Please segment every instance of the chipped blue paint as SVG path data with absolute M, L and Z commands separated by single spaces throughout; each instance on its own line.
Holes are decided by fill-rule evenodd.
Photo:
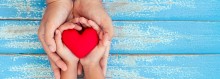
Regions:
M 219 5 L 220 1 L 218 0 L 174 0 L 130 0 L 104 0 L 107 11 L 109 11 L 109 14 L 112 16 L 113 20 L 162 20 L 162 21 L 166 20 L 170 20 L 174 21 L 179 20 L 187 20 L 185 21 L 192 20 L 196 20 L 196 21 L 200 20 L 211 21 L 209 20 L 215 21 L 219 21 L 220 19 L 220 7 Z
M 118 55 L 110 57 L 108 64 L 109 62 L 110 64 L 108 65 L 111 72 L 111 69 L 116 70 L 113 72 L 112 73 L 116 75 L 112 77 L 118 77 L 115 79 L 123 78 L 134 79 L 132 78 L 141 79 L 167 79 L 192 79 L 190 78 L 197 79 L 218 79 L 220 74 L 219 67 L 218 67 L 220 64 L 218 55 L 170 55 L 172 56 L 166 55 L 149 56 L 145 55 L 136 55 L 130 56 L 132 55 L 125 56 L 127 55 L 121 55 L 117 56 Z M 130 75 L 125 75 L 125 74 L 129 74 Z
M 219 5 L 220 1 L 218 0 L 103 0 L 103 3 L 108 12 L 114 21 L 115 20 L 166 20 L 194 20 L 199 21 L 197 20 L 210 21 L 219 21 L 220 19 L 220 7 Z M 0 19 L 35 19 L 40 20 L 41 18 L 46 5 L 44 0 L 0 0 Z
M 220 60 L 220 55 L 175 55 L 171 56 L 161 55 L 154 56 L 140 55 L 111 55 L 108 62 L 108 66 L 107 77 L 111 79 L 192 79 L 190 78 L 197 79 L 219 79 L 220 77 L 220 62 L 217 60 Z M 0 62 L 0 72 L 1 79 L 5 79 L 32 78 L 53 78 L 53 74 L 51 70 L 50 71 L 50 66 L 47 57 L 44 55 L 39 56 L 31 55 L 17 55 L 19 56 L 11 55 L 1 55 L 0 58 L 1 61 L 8 61 L 6 62 Z
M 115 35 L 111 45 L 112 47 L 110 51 L 111 53 L 124 54 L 135 54 L 140 53 L 138 54 L 153 53 L 161 53 L 186 54 L 190 53 L 193 54 L 198 53 L 196 54 L 206 53 L 204 54 L 216 53 L 220 53 L 219 47 L 220 45 L 220 39 L 219 41 L 220 35 L 220 22 L 205 22 L 183 21 L 142 21 L 138 22 L 138 21 L 134 22 L 128 21 L 114 21 Z M 39 25 L 39 21 L 0 21 L 0 45 L 1 43 L 0 53 L 44 53 L 40 43 L 36 34 Z
M 114 21 L 113 23 L 115 31 L 115 35 L 112 42 L 110 51 L 111 55 L 108 61 L 108 65 L 107 78 L 114 79 L 220 79 L 220 49 L 219 51 L 220 43 L 220 5 L 219 7 L 220 0 L 103 0 L 104 7 Z M 41 18 L 46 6 L 45 0 L 0 0 L 0 75 L 1 79 L 18 79 L 31 78 L 36 79 L 42 78 L 53 79 L 53 74 L 50 68 L 49 62 L 40 43 L 36 34 Z M 168 55 L 154 55 L 156 54 L 170 54 Z M 195 54 L 193 55 L 184 55 L 186 54 Z
M 46 7 L 45 0 L 0 0 L 0 18 L 3 19 L 23 19 L 21 18 L 25 19 L 23 18 L 30 19 L 37 19 L 35 18 L 39 19 L 41 18 L 45 7 Z

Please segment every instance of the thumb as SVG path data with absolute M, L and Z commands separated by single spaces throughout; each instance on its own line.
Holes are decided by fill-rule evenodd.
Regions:
M 102 36 L 104 37 L 100 39 L 98 47 L 101 48 L 105 48 L 110 45 L 109 36 L 109 34 L 108 33 L 103 33 L 104 35 Z
M 100 57 L 101 58 L 104 54 L 106 50 L 110 43 L 109 39 L 108 41 L 109 37 L 107 33 L 103 33 L 105 34 L 103 35 L 102 39 L 99 40 L 99 44 L 97 45 L 98 46 L 93 49 L 98 50 L 99 53 L 96 52 L 98 51 L 95 52 L 97 57 L 99 58 Z
M 111 40 L 112 39 L 114 34 L 113 35 L 114 31 L 113 33 L 113 27 L 111 18 L 108 16 L 107 15 L 105 20 L 101 22 L 102 29 L 104 32 L 105 34 L 106 32 L 109 37 L 108 41 L 109 40 Z

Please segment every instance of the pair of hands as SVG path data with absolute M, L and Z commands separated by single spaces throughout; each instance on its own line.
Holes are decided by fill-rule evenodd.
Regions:
M 100 0 L 75 0 L 74 2 L 71 0 L 47 0 L 47 4 L 48 4 L 44 15 L 39 28 L 38 31 L 38 35 L 41 42 L 45 51 L 47 54 L 49 59 L 56 78 L 57 79 L 61 78 L 60 77 L 60 68 L 65 71 L 66 69 L 67 71 L 67 66 L 61 58 L 56 52 L 57 50 L 56 43 L 54 39 L 54 34 L 56 29 L 61 26 L 64 22 L 73 18 L 80 17 L 84 17 L 93 21 L 100 27 L 102 32 L 105 33 L 107 33 L 107 35 L 109 38 L 110 41 L 113 35 L 113 28 L 111 19 L 105 11 Z M 107 62 L 110 46 L 111 45 L 108 45 L 102 58 L 100 61 L 101 66 L 104 73 L 105 74 L 107 66 Z M 79 64 L 78 69 L 78 73 L 81 73 L 82 71 L 82 66 L 81 68 Z M 81 26 L 85 26 L 87 25 L 83 25 Z
M 61 79 L 69 79 L 73 78 L 75 79 L 77 76 L 76 72 L 77 70 L 77 64 L 79 63 L 78 68 L 82 68 L 80 65 L 82 64 L 83 67 L 85 72 L 85 77 L 87 77 L 93 79 L 97 79 L 103 78 L 104 74 L 105 73 L 100 72 L 99 70 L 101 69 L 100 62 L 100 61 L 105 53 L 105 52 L 107 48 L 110 44 L 109 37 L 108 39 L 108 34 L 101 31 L 101 30 L 97 24 L 91 20 L 88 20 L 82 17 L 80 18 L 76 18 L 65 23 L 58 28 L 58 30 L 56 30 L 55 41 L 57 45 L 57 51 L 56 51 L 58 55 L 62 58 L 67 65 L 68 70 L 66 71 L 68 72 L 61 71 Z M 73 29 L 78 30 L 78 31 L 82 30 L 82 27 L 79 25 L 84 25 L 83 28 L 91 27 L 96 30 L 96 31 L 99 36 L 99 44 L 85 57 L 80 59 L 76 57 L 62 42 L 61 37 L 61 35 L 64 30 Z M 96 72 L 98 75 L 98 76 L 95 74 L 91 74 L 91 71 L 95 72 L 93 70 L 98 70 L 98 72 Z M 79 59 L 80 60 L 80 64 L 79 61 Z M 101 75 L 103 74 L 103 76 Z

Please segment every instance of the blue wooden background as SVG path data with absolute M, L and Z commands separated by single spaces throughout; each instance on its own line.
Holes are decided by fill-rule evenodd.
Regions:
M 112 18 L 115 31 L 115 35 L 111 45 L 112 47 L 110 51 L 111 55 L 108 61 L 108 66 L 107 77 L 114 79 L 220 79 L 220 4 L 220 0 L 102 0 L 106 10 Z M 0 79 L 16 79 L 35 78 L 40 79 L 49 78 L 47 79 L 53 78 L 53 74 L 50 68 L 50 65 L 45 53 L 41 46 L 37 36 L 37 30 L 39 26 L 41 18 L 46 6 L 45 0 L 0 0 Z

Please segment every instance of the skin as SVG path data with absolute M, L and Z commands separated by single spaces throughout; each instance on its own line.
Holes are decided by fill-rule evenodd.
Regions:
M 85 79 L 105 79 L 105 74 L 103 73 L 102 64 L 100 63 L 100 59 L 101 61 L 106 52 L 106 50 L 110 44 L 109 37 L 108 33 L 104 33 L 99 27 L 96 23 L 91 20 L 88 20 L 84 18 L 83 19 L 87 21 L 89 26 L 84 26 L 87 27 L 92 26 L 92 28 L 96 30 L 99 36 L 99 44 L 85 57 L 80 59 L 80 63 L 82 64 L 85 74 Z M 80 19 L 82 20 L 82 18 Z
M 78 58 L 63 44 L 61 39 L 61 35 L 64 30 L 70 29 L 74 29 L 79 31 L 83 28 L 71 22 L 67 22 L 65 23 L 58 28 L 58 30 L 56 30 L 55 41 L 57 45 L 56 44 L 57 48 L 56 46 L 57 50 L 57 53 L 67 65 L 67 70 L 65 71 L 61 70 L 61 79 L 77 79 L 77 65 L 79 61 L 79 58 Z
M 104 79 L 105 77 L 103 71 L 102 71 L 100 63 L 99 63 L 104 54 L 106 49 L 110 43 L 107 33 L 104 33 L 101 31 L 96 23 L 90 20 L 85 19 L 74 18 L 76 19 L 71 20 L 68 22 L 62 25 L 56 30 L 55 41 L 57 45 L 57 53 L 63 60 L 67 65 L 68 69 L 65 71 L 61 71 L 61 79 L 76 79 L 77 77 L 77 65 L 79 61 L 79 59 L 81 64 L 82 64 L 85 74 L 85 79 Z M 88 21 L 88 26 L 87 26 L 84 28 L 90 27 L 94 28 L 97 32 L 100 38 L 99 43 L 86 57 L 80 59 L 75 56 L 62 42 L 61 37 L 61 35 L 64 30 L 71 29 L 81 30 L 82 28 L 75 23 L 81 24 L 80 21 L 83 20 Z
M 84 17 L 93 21 L 96 23 L 103 33 L 107 33 L 108 37 L 109 37 L 108 39 L 110 42 L 113 36 L 113 30 L 112 21 L 110 17 L 109 17 L 104 8 L 102 5 L 102 4 L 101 0 L 75 0 L 74 4 L 72 5 L 74 5 L 73 12 L 73 17 L 80 17 Z M 106 75 L 107 65 L 108 55 L 109 57 L 110 44 L 106 47 L 105 53 L 101 59 L 100 60 L 101 67 L 103 71 L 104 75 Z M 83 26 L 83 27 L 87 27 L 88 25 L 88 21 L 82 20 L 81 22 Z M 81 72 L 80 71 L 77 73 L 81 74 Z M 80 18 L 82 19 L 84 18 Z M 82 69 L 78 69 L 80 70 Z
M 67 69 L 67 65 L 56 52 L 57 50 L 56 43 L 54 37 L 55 30 L 58 28 L 65 22 L 71 18 L 76 17 L 84 17 L 92 20 L 96 23 L 97 23 L 103 33 L 106 33 L 109 38 L 108 37 L 109 42 L 113 36 L 113 28 L 111 19 L 105 11 L 102 5 L 101 0 L 75 0 L 75 2 L 72 1 L 74 0 L 47 0 L 47 7 L 44 15 L 41 22 L 40 26 L 38 30 L 38 36 L 44 49 L 47 54 L 53 70 L 56 79 L 60 79 L 60 69 L 62 69 L 64 71 L 68 70 Z M 104 74 L 105 75 L 107 67 L 107 61 L 109 53 L 110 45 L 104 50 L 106 50 L 104 55 L 103 56 L 100 60 L 101 67 Z M 82 65 L 80 64 L 78 64 L 78 74 L 81 74 L 82 72 Z M 83 26 L 84 27 L 88 26 L 88 22 L 83 20 L 79 22 L 81 22 Z
M 57 44 L 57 52 L 67 65 L 67 69 L 68 68 L 66 71 L 61 70 L 61 79 L 77 79 L 77 65 L 79 61 L 79 60 L 76 56 L 72 54 L 70 50 L 62 43 L 61 36 L 61 32 L 58 30 L 56 30 L 55 40 Z
M 48 56 L 49 60 L 51 64 L 52 70 L 53 68 L 54 74 L 56 79 L 60 79 L 60 67 L 63 71 L 67 70 L 67 66 L 57 53 L 55 52 L 56 50 L 56 46 L 54 38 L 55 29 L 57 29 L 60 25 L 66 21 L 69 14 L 70 13 L 73 6 L 73 4 L 72 0 L 47 0 L 47 7 L 44 15 L 41 22 L 40 26 L 38 30 L 38 36 L 45 51 Z

